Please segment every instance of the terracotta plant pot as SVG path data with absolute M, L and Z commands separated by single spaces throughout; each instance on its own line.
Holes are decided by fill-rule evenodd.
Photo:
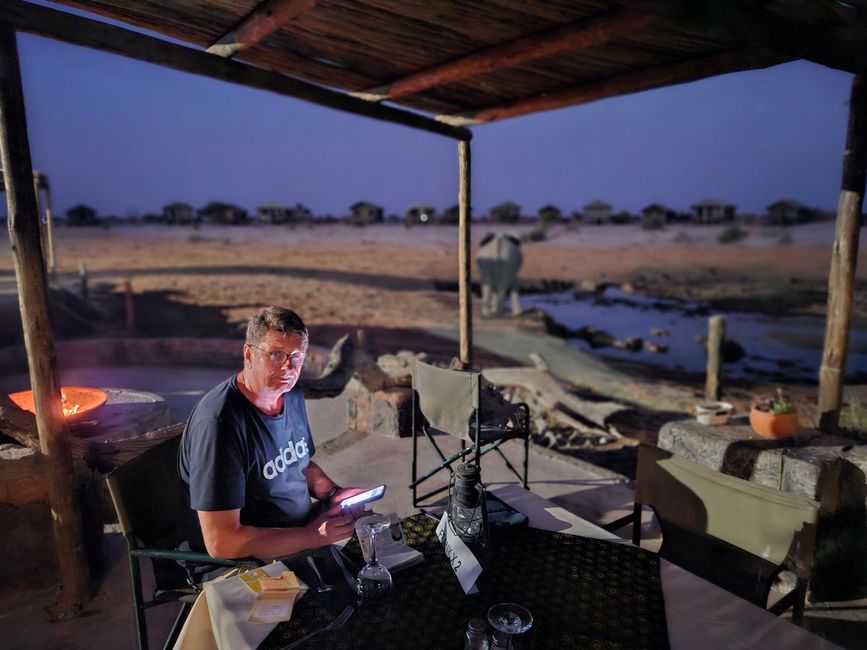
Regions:
M 752 429 L 758 434 L 767 438 L 778 439 L 791 437 L 797 431 L 798 425 L 798 416 L 796 412 L 784 413 L 776 413 L 760 410 L 754 407 L 751 410 L 749 418 Z

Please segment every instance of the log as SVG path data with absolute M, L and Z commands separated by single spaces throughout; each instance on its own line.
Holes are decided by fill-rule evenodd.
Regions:
M 0 393 L 0 433 L 13 439 L 21 445 L 34 450 L 40 451 L 39 439 L 35 416 L 31 413 L 19 408 L 6 394 Z
M 356 344 L 348 334 L 340 338 L 335 344 L 329 354 L 327 363 L 320 376 L 314 379 L 301 378 L 296 385 L 304 392 L 305 399 L 313 399 L 332 398 L 341 394 L 356 371 Z
M 59 601 L 52 607 L 52 615 L 59 619 L 71 618 L 79 613 L 87 597 L 87 565 L 83 551 L 82 524 L 75 493 L 75 480 L 68 431 L 63 417 L 52 328 L 49 319 L 45 267 L 42 253 L 39 218 L 33 188 L 33 172 L 27 130 L 25 108 L 15 31 L 10 25 L 0 22 L 0 147 L 8 210 L 8 224 L 18 287 L 19 303 L 36 414 L 36 421 L 41 451 L 44 455 L 54 532 L 63 589 Z
M 398 98 L 420 92 L 427 89 L 456 82 L 469 77 L 494 71 L 499 69 L 519 66 L 525 63 L 553 56 L 565 51 L 576 51 L 602 45 L 613 40 L 635 34 L 649 27 L 656 18 L 652 13 L 641 10 L 618 10 L 596 18 L 562 26 L 501 43 L 455 60 L 416 72 L 387 84 L 368 89 L 354 96 L 376 101 Z
M 458 143 L 459 161 L 459 194 L 458 198 L 459 212 L 458 245 L 459 311 L 459 359 L 465 368 L 472 367 L 472 299 L 470 281 L 471 272 L 470 265 L 471 209 L 471 154 L 469 141 L 462 141 Z
M 583 400 L 567 391 L 556 377 L 544 370 L 525 368 L 493 368 L 482 370 L 482 376 L 496 387 L 510 386 L 525 391 L 532 400 L 536 402 L 537 408 L 530 411 L 537 415 L 539 410 L 547 412 L 560 411 L 574 420 L 577 416 L 602 429 L 609 431 L 607 420 L 612 414 L 624 410 L 624 406 L 614 402 L 602 402 Z
M 865 191 L 865 178 L 867 174 L 867 77 L 858 74 L 853 80 L 851 92 L 850 110 L 843 166 L 842 190 L 839 198 L 835 238 L 828 281 L 828 302 L 822 364 L 820 368 L 817 425 L 820 430 L 831 433 L 837 429 L 840 412 L 853 306 L 853 295 L 858 252 L 860 223 Z
M 707 358 L 705 394 L 705 400 L 714 401 L 721 399 L 722 367 L 723 369 L 722 354 L 726 331 L 725 320 L 724 316 L 713 316 L 708 319 L 708 338 L 706 346 Z
M 416 113 L 369 102 L 255 66 L 217 57 L 204 52 L 132 31 L 67 13 L 17 0 L 4 0 L 0 5 L 0 21 L 12 25 L 18 30 L 155 64 L 170 68 L 300 99 L 339 110 L 430 132 L 459 140 L 470 140 L 473 134 L 466 129 L 452 127 Z

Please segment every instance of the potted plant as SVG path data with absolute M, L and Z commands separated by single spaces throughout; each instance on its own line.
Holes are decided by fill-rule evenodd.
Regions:
M 777 387 L 776 397 L 757 399 L 753 402 L 749 418 L 751 426 L 755 432 L 764 437 L 776 439 L 791 437 L 796 431 L 798 427 L 798 415 L 791 403 L 783 394 L 782 389 Z

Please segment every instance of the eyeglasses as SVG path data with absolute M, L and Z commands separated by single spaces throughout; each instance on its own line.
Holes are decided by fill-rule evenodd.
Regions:
M 268 351 L 254 345 L 247 343 L 248 346 L 263 352 L 277 368 L 285 365 L 287 361 L 291 361 L 292 367 L 300 367 L 304 362 L 306 356 L 304 352 L 296 351 L 289 353 L 277 350 L 273 351 Z

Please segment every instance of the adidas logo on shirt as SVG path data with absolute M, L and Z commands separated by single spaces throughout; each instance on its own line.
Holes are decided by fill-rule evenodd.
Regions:
M 294 446 L 290 444 L 287 448 L 280 448 L 280 453 L 272 460 L 267 462 L 263 468 L 263 475 L 267 480 L 271 480 L 300 459 L 306 457 L 308 453 L 308 448 L 306 440 L 299 440 Z

